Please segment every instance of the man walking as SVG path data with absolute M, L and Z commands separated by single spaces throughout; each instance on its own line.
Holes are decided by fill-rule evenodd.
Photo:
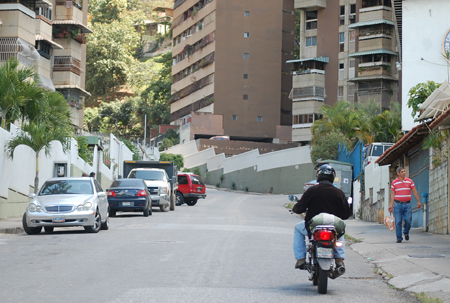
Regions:
M 396 172 L 398 177 L 392 181 L 391 190 L 391 195 L 390 204 L 388 209 L 391 213 L 394 211 L 396 230 L 397 243 L 401 243 L 403 239 L 402 236 L 402 221 L 405 221 L 403 232 L 406 241 L 410 240 L 409 239 L 409 233 L 411 226 L 412 217 L 411 198 L 411 191 L 413 194 L 417 201 L 417 208 L 421 208 L 420 198 L 416 189 L 413 181 L 406 177 L 405 169 L 401 167 L 397 167 Z

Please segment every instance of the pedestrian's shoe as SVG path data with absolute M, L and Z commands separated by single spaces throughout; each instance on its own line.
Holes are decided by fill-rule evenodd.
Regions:
M 299 259 L 296 261 L 295 268 L 298 269 L 296 268 L 301 269 L 306 269 L 306 261 L 303 257 L 303 259 Z
M 397 240 L 396 243 L 401 243 L 403 241 L 401 240 Z
M 335 260 L 336 268 L 343 267 L 345 268 L 344 261 L 342 258 L 335 258 Z
M 409 241 L 409 234 L 405 234 L 405 240 L 408 241 Z

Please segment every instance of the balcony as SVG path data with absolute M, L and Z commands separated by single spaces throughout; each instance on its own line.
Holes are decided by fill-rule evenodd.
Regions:
M 69 56 L 56 56 L 54 57 L 53 70 L 54 72 L 67 71 L 69 71 L 77 75 L 80 75 L 82 70 L 81 67 L 81 61 Z
M 393 21 L 393 13 L 391 8 L 387 6 L 372 6 L 374 7 L 361 8 L 359 11 L 359 22 L 363 22 L 377 20 L 382 19 L 390 21 Z
M 358 65 L 358 76 L 361 77 L 371 76 L 378 75 L 390 75 L 392 74 L 391 70 L 391 66 L 389 63 L 381 62 L 372 62 L 370 63 L 362 63 Z
M 375 35 L 373 36 L 369 39 L 360 40 L 359 43 L 359 49 L 361 52 L 368 51 L 376 49 L 384 49 L 392 51 L 396 50 L 395 49 L 395 44 L 389 36 L 386 36 L 382 34 L 378 34 L 380 35 Z
M 58 0 L 56 2 L 54 19 L 57 20 L 72 20 L 77 21 L 81 23 L 83 20 L 83 13 L 81 5 L 71 0 L 66 1 L 62 1 Z
M 291 91 L 288 98 L 294 101 L 309 101 L 313 100 L 320 101 L 324 101 L 325 97 L 326 97 L 325 93 L 325 89 L 324 87 L 314 86 L 307 86 L 309 87 L 305 87 L 293 88 Z
M 326 8 L 326 0 L 295 0 L 294 3 L 294 8 L 297 9 L 321 9 Z

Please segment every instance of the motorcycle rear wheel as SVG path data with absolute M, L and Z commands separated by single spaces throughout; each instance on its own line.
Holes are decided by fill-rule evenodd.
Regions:
M 319 277 L 319 273 L 320 267 L 317 263 L 314 265 L 313 280 L 313 285 L 316 286 L 318 285 Z
M 318 293 L 322 294 L 326 294 L 327 292 L 328 273 L 328 271 L 326 270 L 322 270 L 319 265 L 318 268 Z

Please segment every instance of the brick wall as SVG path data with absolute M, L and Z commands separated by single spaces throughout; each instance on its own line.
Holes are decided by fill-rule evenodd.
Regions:
M 428 224 L 428 230 L 434 233 L 447 234 L 448 228 L 448 161 L 446 161 L 431 170 L 430 169 L 429 183 L 429 187 L 428 211 L 429 215 Z

